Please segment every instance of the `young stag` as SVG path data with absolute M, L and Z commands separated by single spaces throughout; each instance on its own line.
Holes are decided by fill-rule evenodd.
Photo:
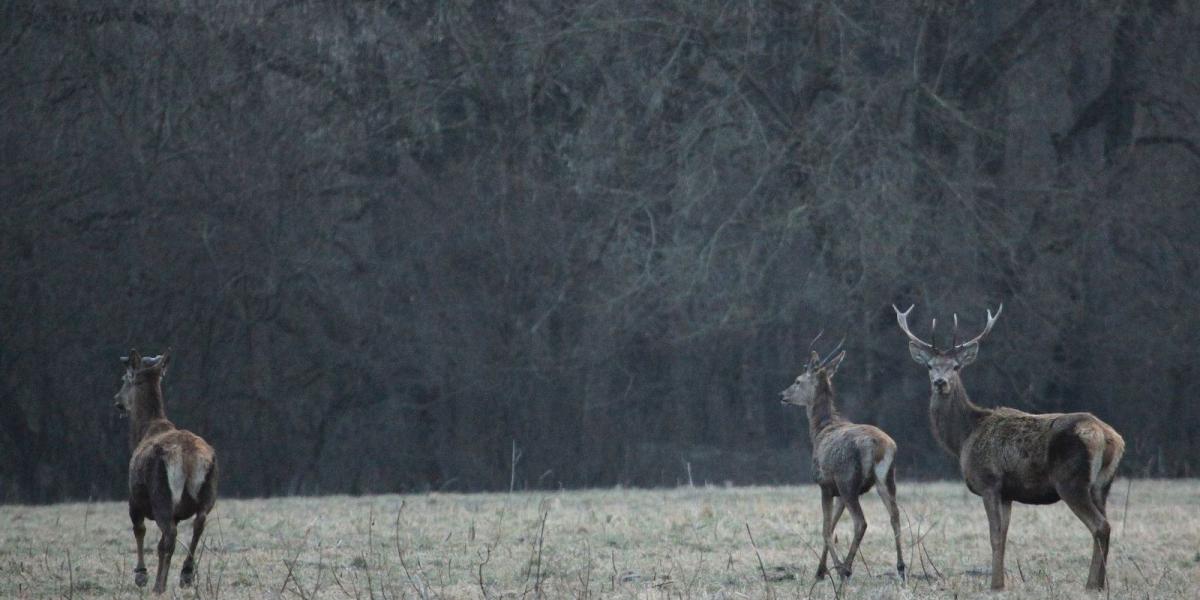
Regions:
M 143 521 L 148 517 L 156 522 L 161 532 L 158 548 L 158 568 L 153 592 L 158 593 L 165 591 L 171 558 L 175 549 L 177 523 L 194 516 L 191 542 L 180 575 L 180 586 L 192 585 L 195 569 L 195 551 L 208 515 L 216 502 L 217 466 L 214 450 L 203 439 L 187 431 L 178 429 L 165 416 L 161 383 L 170 360 L 169 353 L 143 359 L 136 350 L 131 350 L 129 356 L 121 358 L 126 366 L 121 388 L 115 397 L 118 411 L 131 417 L 130 442 L 132 453 L 129 468 L 129 509 L 137 550 L 137 562 L 134 581 L 140 588 L 147 584 L 147 571 L 144 564 L 143 543 L 146 528 Z
M 838 414 L 834 401 L 835 397 L 832 379 L 845 354 L 836 350 L 823 362 L 816 352 L 812 353 L 803 373 L 782 394 L 782 403 L 806 407 L 809 422 L 814 479 L 821 489 L 824 547 L 816 575 L 819 580 L 828 574 L 826 563 L 828 554 L 832 554 L 835 568 L 843 579 L 850 577 L 853 562 L 867 526 L 858 497 L 877 485 L 877 491 L 889 513 L 896 544 L 897 571 L 901 578 L 905 578 L 905 564 L 902 557 L 900 526 L 896 497 L 894 458 L 897 446 L 893 439 L 877 427 L 849 422 Z M 840 561 L 833 543 L 833 532 L 844 508 L 849 508 L 855 527 L 855 535 L 844 561 Z
M 1030 504 L 1049 504 L 1063 500 L 1091 532 L 1094 542 L 1087 589 L 1103 589 L 1110 531 L 1106 513 L 1107 496 L 1124 449 L 1123 439 L 1113 428 L 1089 413 L 1031 414 L 1009 408 L 986 409 L 971 403 L 960 378 L 960 369 L 975 361 L 981 339 L 991 331 L 1004 305 L 992 316 L 990 309 L 984 331 L 968 342 L 957 344 L 957 319 L 955 315 L 954 340 L 949 349 L 939 349 L 913 335 L 906 321 L 911 309 L 904 312 L 893 306 L 900 327 L 908 338 L 911 358 L 928 369 L 931 383 L 930 417 L 933 434 L 940 444 L 958 459 L 968 489 L 982 498 L 988 520 L 992 550 L 991 588 L 1003 590 L 1005 546 L 1012 501 Z

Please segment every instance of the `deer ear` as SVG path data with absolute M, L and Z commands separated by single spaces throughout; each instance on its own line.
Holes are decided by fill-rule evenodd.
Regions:
M 810 356 L 809 362 L 807 366 L 808 369 L 812 369 L 814 367 L 819 364 L 820 360 L 819 354 L 815 351 L 811 351 Z
M 827 374 L 830 379 L 834 376 L 840 364 L 845 357 L 846 353 L 847 352 L 843 351 L 829 361 L 829 362 L 823 369 Z
M 909 347 L 911 358 L 917 363 L 923 366 L 927 366 L 932 359 L 932 354 L 925 348 L 913 342 L 910 342 Z
M 962 367 L 973 363 L 976 359 L 978 354 L 979 346 L 979 342 L 972 342 L 959 349 L 956 358 L 958 362 Z
M 142 367 L 142 358 L 139 352 L 135 349 L 131 349 L 128 356 L 125 359 L 126 365 L 131 369 L 136 370 Z

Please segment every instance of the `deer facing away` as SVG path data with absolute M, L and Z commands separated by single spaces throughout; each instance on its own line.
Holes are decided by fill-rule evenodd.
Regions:
M 893 306 L 900 327 L 908 338 L 911 358 L 928 369 L 931 383 L 930 417 L 934 438 L 958 460 L 968 489 L 982 498 L 988 520 L 992 551 L 991 588 L 1003 590 L 1005 545 L 1012 502 L 1048 504 L 1063 500 L 1092 533 L 1094 545 L 1086 588 L 1103 589 L 1110 531 L 1106 513 L 1106 500 L 1125 446 L 1122 438 L 1114 429 L 1090 413 L 1031 414 L 1009 408 L 982 408 L 972 403 L 963 386 L 959 371 L 977 358 L 980 340 L 989 333 L 1002 311 L 1002 304 L 994 317 L 989 309 L 985 330 L 969 342 L 957 344 L 957 316 L 953 343 L 949 349 L 940 349 L 916 337 L 910 330 L 906 320 L 913 307 L 903 313 Z
M 121 357 L 126 366 L 121 389 L 115 396 L 117 410 L 131 417 L 130 442 L 132 453 L 129 468 L 129 512 L 137 548 L 137 562 L 134 581 L 140 588 L 147 584 L 147 573 L 144 562 L 143 543 L 146 530 L 144 520 L 149 517 L 158 525 L 161 535 L 157 550 L 158 562 L 154 593 L 165 591 L 171 559 L 175 548 L 177 523 L 194 516 L 191 541 L 180 575 L 180 586 L 192 585 L 196 566 L 195 551 L 204 529 L 206 519 L 216 500 L 217 466 L 214 450 L 203 439 L 190 432 L 176 428 L 165 416 L 162 388 L 162 381 L 170 359 L 169 352 L 159 357 L 142 358 L 136 350 L 131 350 L 128 357 Z
M 832 554 L 835 568 L 842 579 L 850 577 L 853 562 L 867 527 L 859 499 L 874 486 L 888 511 L 896 543 L 897 571 L 901 578 L 905 577 L 905 564 L 902 557 L 900 526 L 896 495 L 894 459 L 897 447 L 892 438 L 878 428 L 870 425 L 852 423 L 840 416 L 834 403 L 835 395 L 832 379 L 846 352 L 834 350 L 824 362 L 814 351 L 804 371 L 781 395 L 784 404 L 806 407 L 813 453 L 813 476 L 821 491 L 824 546 L 816 575 L 818 579 L 827 576 L 826 555 Z M 849 508 L 854 524 L 854 537 L 844 561 L 840 561 L 833 543 L 833 532 L 844 508 Z

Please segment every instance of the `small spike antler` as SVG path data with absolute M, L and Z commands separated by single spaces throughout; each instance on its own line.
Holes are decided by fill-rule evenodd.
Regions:
M 826 367 L 837 355 L 839 351 L 842 347 L 846 338 L 844 335 L 837 344 L 816 367 L 816 369 L 820 369 Z
M 973 344 L 976 344 L 990 332 L 1003 309 L 1003 304 L 1001 303 L 994 316 L 989 308 L 987 311 L 987 322 L 983 331 L 977 336 L 969 341 L 953 346 L 955 351 Z
M 813 357 L 813 349 L 816 342 L 820 339 L 823 334 L 823 330 L 822 328 L 809 344 L 808 353 L 810 357 L 804 370 L 809 371 L 813 370 L 816 362 Z
M 907 317 L 911 312 L 915 305 L 911 305 L 909 309 L 902 312 L 893 304 L 893 308 L 896 314 L 899 326 L 909 339 L 911 343 L 915 344 L 927 350 L 935 350 L 934 345 L 924 341 L 919 338 L 912 333 L 907 323 Z M 934 328 L 936 328 L 936 318 L 934 321 Z

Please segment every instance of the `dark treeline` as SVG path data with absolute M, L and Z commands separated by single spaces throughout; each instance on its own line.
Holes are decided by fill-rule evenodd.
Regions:
M 681 2 L 518 0 L 502 2 L 102 1 L 0 2 L 0 190 L 0 502 L 118 496 L 126 485 L 127 425 L 112 410 L 124 352 L 176 350 L 165 391 L 169 416 L 218 448 L 224 495 L 530 488 L 808 481 L 808 444 L 803 412 L 781 406 L 777 395 L 800 370 L 810 338 L 824 328 L 823 349 L 845 334 L 848 356 L 838 375 L 843 413 L 885 427 L 899 443 L 900 478 L 955 476 L 956 468 L 928 433 L 926 371 L 911 362 L 890 305 L 915 303 L 919 334 L 956 311 L 971 336 L 982 326 L 985 308 L 1005 303 L 1003 315 L 964 380 L 976 402 L 1043 412 L 1089 410 L 1115 426 L 1127 439 L 1125 474 L 1195 476 L 1200 454 L 1200 310 L 1200 16 L 1195 3 L 1167 0 Z

